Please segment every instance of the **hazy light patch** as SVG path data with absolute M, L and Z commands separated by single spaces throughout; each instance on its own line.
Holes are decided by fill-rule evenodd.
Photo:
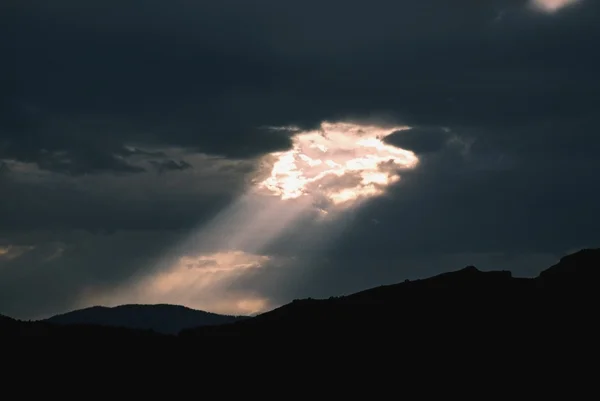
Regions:
M 4 159 L 3 161 L 6 165 L 11 173 L 14 175 L 18 174 L 22 176 L 29 177 L 33 176 L 36 177 L 43 177 L 51 175 L 51 173 L 47 171 L 40 169 L 36 163 L 26 162 L 22 162 L 17 160 L 9 159 Z
M 531 0 L 530 3 L 533 8 L 539 11 L 549 13 L 553 13 L 563 8 L 580 2 L 580 0 Z
M 270 260 L 270 256 L 249 254 L 239 251 L 230 251 L 228 252 L 218 252 L 213 254 L 203 255 L 198 255 L 193 257 L 187 256 L 182 257 L 179 262 L 182 265 L 188 268 L 196 268 L 203 269 L 204 272 L 217 272 L 225 270 L 237 270 L 261 267 L 263 265 Z
M 303 197 L 311 197 L 311 202 L 326 210 L 332 206 L 339 207 L 351 206 L 362 200 L 383 194 L 388 186 L 400 180 L 400 170 L 415 168 L 419 160 L 413 152 L 392 146 L 383 142 L 384 138 L 396 131 L 411 129 L 407 127 L 392 127 L 386 128 L 370 125 L 361 125 L 349 123 L 336 123 L 322 122 L 320 130 L 297 133 L 293 138 L 293 147 L 289 151 L 273 153 L 265 157 L 264 162 L 272 166 L 268 177 L 258 182 L 256 188 L 265 193 L 276 196 L 283 200 L 297 199 Z
M 7 260 L 12 260 L 17 258 L 30 251 L 34 250 L 36 248 L 33 246 L 25 246 L 9 245 L 0 246 L 0 260 L 4 259 Z
M 45 260 L 46 262 L 51 261 L 62 257 L 65 251 L 65 249 L 64 245 L 58 244 L 55 249 Z
M 180 257 L 169 267 L 138 281 L 133 285 L 110 291 L 95 292 L 92 288 L 85 291 L 81 299 L 81 306 L 98 305 L 113 306 L 130 303 L 138 303 L 151 304 L 161 303 L 185 305 L 192 308 L 216 313 L 238 315 L 246 315 L 258 313 L 269 309 L 269 300 L 251 292 L 237 291 L 231 291 L 228 286 L 246 273 L 248 269 L 258 269 L 274 261 L 270 256 L 251 254 L 239 251 L 223 252 L 208 254 L 193 254 Z

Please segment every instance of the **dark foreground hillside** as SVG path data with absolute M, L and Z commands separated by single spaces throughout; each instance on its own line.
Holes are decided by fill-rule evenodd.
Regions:
M 577 332 L 588 333 L 597 325 L 594 318 L 598 313 L 599 297 L 600 249 L 584 250 L 562 258 L 560 262 L 544 271 L 537 278 L 516 278 L 508 271 L 483 272 L 471 266 L 458 271 L 442 274 L 431 278 L 375 288 L 347 296 L 325 300 L 300 300 L 245 321 L 227 325 L 197 328 L 183 331 L 180 336 L 186 338 L 210 336 L 302 336 L 302 338 L 332 336 L 339 338 L 373 336 L 393 336 L 399 340 L 422 340 L 428 337 L 439 337 L 442 332 L 446 338 L 490 334 L 517 337 L 525 332 L 540 333 L 544 336 L 560 332 L 567 334 Z
M 0 315 L 0 338 L 5 337 L 45 337 L 77 341 L 82 340 L 99 339 L 101 340 L 146 338 L 167 339 L 171 337 L 162 335 L 150 330 L 138 330 L 134 329 L 85 324 L 65 325 L 54 324 L 41 321 L 20 321 L 4 316 Z
M 595 331 L 599 293 L 600 249 L 581 251 L 563 258 L 558 264 L 547 269 L 535 278 L 516 278 L 508 271 L 483 272 L 471 267 L 425 279 L 374 288 L 344 297 L 321 300 L 300 300 L 255 317 L 228 324 L 213 325 L 184 330 L 177 336 L 160 335 L 152 331 L 85 325 L 58 325 L 45 322 L 22 322 L 0 316 L 0 336 L 43 336 L 74 339 L 143 338 L 209 345 L 203 338 L 216 336 L 254 338 L 252 339 L 295 337 L 303 339 L 332 337 L 338 339 L 359 341 L 366 338 L 376 339 L 391 338 L 396 342 L 406 344 L 430 339 L 483 338 L 491 334 L 508 339 L 538 342 L 551 335 L 556 338 L 568 335 L 581 339 Z

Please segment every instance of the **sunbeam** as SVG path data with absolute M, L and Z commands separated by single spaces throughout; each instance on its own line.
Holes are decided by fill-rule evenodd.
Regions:
M 255 313 L 273 307 L 262 295 L 249 291 L 236 293 L 231 289 L 235 280 L 252 270 L 284 264 L 287 256 L 301 249 L 305 257 L 310 258 L 310 248 L 321 249 L 341 232 L 341 219 L 351 208 L 356 209 L 366 200 L 384 194 L 387 188 L 400 180 L 402 171 L 417 167 L 418 159 L 413 152 L 386 144 L 382 139 L 393 133 L 411 128 L 323 122 L 319 130 L 298 133 L 292 138 L 293 146 L 289 151 L 272 153 L 263 157 L 260 163 L 265 169 L 242 196 L 165 256 L 151 274 L 136 280 L 134 287 L 111 293 L 110 303 L 149 301 L 165 303 L 176 303 L 220 313 Z M 108 299 L 88 292 L 87 299 Z

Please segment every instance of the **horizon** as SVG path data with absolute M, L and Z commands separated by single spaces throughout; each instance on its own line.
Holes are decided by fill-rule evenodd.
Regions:
M 27 319 L 30 321 L 44 321 L 52 318 L 90 309 L 100 308 L 105 309 L 112 309 L 124 307 L 159 307 L 163 306 L 188 309 L 192 311 L 229 317 L 254 317 L 274 310 L 297 301 L 309 299 L 314 300 L 325 300 L 333 298 L 343 298 L 360 292 L 367 291 L 383 287 L 392 286 L 404 283 L 408 281 L 417 281 L 432 278 L 449 273 L 456 273 L 472 267 L 476 270 L 483 273 L 488 272 L 509 272 L 513 278 L 528 279 L 535 279 L 543 272 L 559 263 L 566 257 L 588 251 L 600 250 L 600 247 L 596 248 L 583 248 L 579 250 L 568 253 L 559 258 L 556 263 L 541 269 L 537 276 L 515 276 L 510 269 L 491 270 L 483 269 L 473 265 L 468 265 L 457 269 L 440 272 L 435 275 L 390 283 L 384 283 L 371 287 L 361 289 L 353 293 L 335 295 L 319 298 L 314 298 L 310 297 L 301 299 L 294 299 L 270 309 L 247 315 L 233 315 L 221 314 L 206 310 L 192 308 L 185 305 L 164 303 L 152 304 L 120 304 L 112 306 L 104 305 L 94 305 L 83 308 L 70 310 L 34 319 Z

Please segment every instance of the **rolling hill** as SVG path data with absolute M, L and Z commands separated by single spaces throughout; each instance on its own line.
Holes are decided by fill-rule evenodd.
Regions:
M 208 325 L 216 325 L 230 323 L 248 318 L 244 316 L 234 316 L 222 315 L 189 308 L 183 306 L 163 304 L 151 305 L 142 305 L 133 304 L 114 307 L 97 306 L 74 311 L 54 316 L 44 322 L 65 325 L 83 324 L 107 326 L 145 330 L 152 330 L 158 333 L 167 334 L 177 334 L 183 329 Z

